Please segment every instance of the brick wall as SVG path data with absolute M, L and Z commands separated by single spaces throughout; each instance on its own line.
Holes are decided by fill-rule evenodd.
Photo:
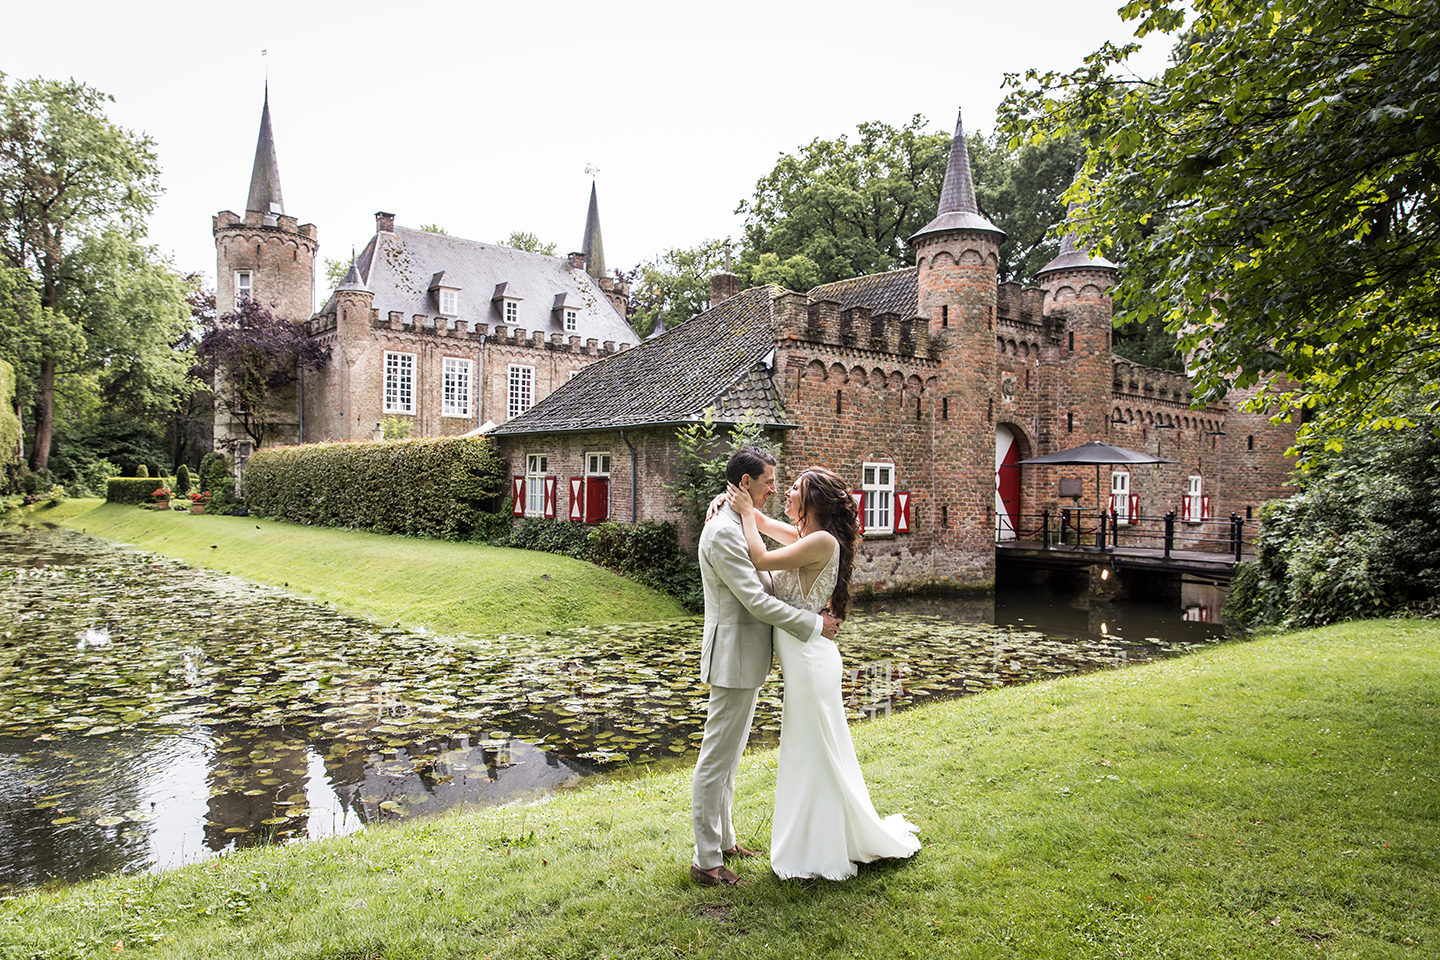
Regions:
M 531 369 L 532 403 L 541 401 L 583 367 L 618 352 L 616 344 L 560 334 L 457 321 L 441 316 L 389 314 L 382 318 L 371 306 L 374 296 L 367 291 L 339 291 L 326 311 L 312 319 L 310 334 L 333 349 L 324 375 L 312 377 L 306 395 L 306 441 L 368 438 L 376 423 L 388 417 L 404 418 L 412 424 L 411 437 L 461 435 L 490 420 L 498 425 L 508 421 L 509 375 L 512 364 Z M 386 352 L 412 354 L 415 359 L 414 412 L 406 413 L 383 410 Z M 469 416 L 446 416 L 443 403 L 443 371 L 446 358 L 471 360 L 472 394 Z
M 538 435 L 499 435 L 495 439 L 509 476 L 524 476 L 529 455 L 544 455 L 547 460 L 547 474 L 556 478 L 556 519 L 569 519 L 572 505 L 570 479 L 586 477 L 587 455 L 609 453 L 610 464 L 608 517 L 619 522 L 649 519 L 681 523 L 681 514 L 670 503 L 670 495 L 665 486 L 676 481 L 678 461 L 674 430 L 669 428 L 626 430 L 623 436 L 616 430 Z M 689 532 L 681 529 L 683 539 Z
M 227 209 L 211 218 L 217 254 L 216 293 L 217 310 L 221 315 L 234 311 L 237 273 L 250 272 L 253 298 L 279 317 L 303 324 L 313 311 L 315 257 L 318 249 L 317 230 L 313 224 L 300 225 L 295 217 L 280 215 L 274 225 L 266 225 L 263 213 L 247 212 L 243 218 Z M 275 396 L 271 418 L 276 436 L 266 441 L 272 443 L 292 443 L 300 440 L 299 403 L 296 389 L 288 389 Z M 244 430 L 217 407 L 213 436 L 217 446 L 226 440 L 243 438 Z M 216 390 L 224 391 L 223 377 Z

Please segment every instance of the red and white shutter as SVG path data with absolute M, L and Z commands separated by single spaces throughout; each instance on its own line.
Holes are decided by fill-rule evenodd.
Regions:
M 859 531 L 862 535 L 865 531 L 864 490 L 859 491 L 852 491 L 851 495 L 855 502 L 856 506 Z
M 583 478 L 572 476 L 569 480 L 570 486 L 570 496 L 569 519 L 573 521 L 580 521 L 584 520 L 583 511 Z
M 1201 500 L 1201 519 L 1207 520 L 1211 518 L 1211 498 L 1207 495 L 1202 495 Z
M 1139 517 L 1140 505 L 1139 507 L 1140 499 L 1138 494 L 1131 494 L 1129 498 L 1129 520 L 1134 523 Z
M 513 476 L 512 481 L 513 505 L 512 512 L 514 516 L 523 516 L 525 511 L 525 478 L 522 476 Z
M 910 532 L 910 519 L 911 493 L 907 491 L 898 491 L 894 493 L 896 509 L 895 514 L 895 523 L 894 530 L 897 534 Z
M 542 479 L 544 484 L 543 495 L 543 514 L 545 518 L 556 518 L 556 498 L 557 476 L 547 476 Z

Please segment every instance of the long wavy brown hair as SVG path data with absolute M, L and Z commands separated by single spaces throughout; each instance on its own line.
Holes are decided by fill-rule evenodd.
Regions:
M 843 619 L 848 615 L 851 599 L 851 578 L 856 547 L 861 537 L 856 507 L 848 488 L 840 476 L 825 467 L 808 467 L 798 477 L 798 512 L 801 519 L 808 521 L 810 526 L 826 530 L 836 538 L 840 545 L 839 566 L 836 584 L 829 605 L 832 615 Z

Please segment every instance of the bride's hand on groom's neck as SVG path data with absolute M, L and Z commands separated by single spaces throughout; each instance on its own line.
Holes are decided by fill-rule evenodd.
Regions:
M 726 498 L 730 506 L 743 518 L 753 505 L 751 497 L 746 489 L 727 482 Z

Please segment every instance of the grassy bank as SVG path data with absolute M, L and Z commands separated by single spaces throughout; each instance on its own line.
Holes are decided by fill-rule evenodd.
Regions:
M 259 519 L 144 510 L 92 501 L 70 500 L 49 508 L 31 507 L 24 519 L 54 523 L 274 586 L 282 586 L 349 612 L 445 633 L 539 632 L 571 625 L 672 619 L 689 615 L 674 599 L 586 563 L 546 553 L 280 523 Z
M 1440 623 L 1393 621 L 1350 624 L 1211 649 L 1179 660 L 986 693 L 855 726 L 856 743 L 880 812 L 903 812 L 921 827 L 924 850 L 910 863 L 871 866 L 847 883 L 775 881 L 762 861 L 741 866 L 754 885 L 736 890 L 700 889 L 689 883 L 688 769 L 596 785 L 531 804 L 415 822 L 331 841 L 242 852 L 159 876 L 116 878 L 0 902 L 0 957 L 98 957 L 133 951 L 156 958 L 245 958 L 676 957 L 1070 958 L 1159 957 L 1431 957 L 1440 948 Z M 776 754 L 748 755 L 736 792 L 741 840 L 766 846 Z

